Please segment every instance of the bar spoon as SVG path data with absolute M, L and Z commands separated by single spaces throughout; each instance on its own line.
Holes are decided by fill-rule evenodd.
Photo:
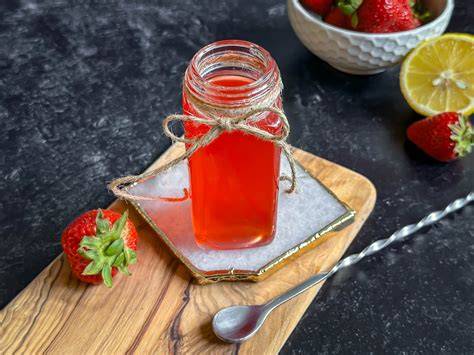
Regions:
M 447 215 L 462 208 L 474 200 L 474 192 L 470 192 L 465 198 L 461 198 L 456 200 L 447 206 L 444 210 L 432 212 L 417 223 L 408 225 L 400 229 L 394 233 L 388 238 L 375 241 L 367 247 L 361 253 L 351 255 L 339 261 L 330 271 L 318 273 L 297 286 L 264 304 L 260 305 L 236 306 L 227 307 L 222 309 L 215 314 L 212 324 L 214 332 L 218 338 L 224 341 L 235 343 L 243 342 L 253 336 L 261 327 L 269 314 L 277 307 L 333 275 L 340 269 L 347 267 L 356 263 L 365 257 L 373 254 L 383 249 L 394 242 L 400 241 L 413 234 L 422 228 L 436 223 Z

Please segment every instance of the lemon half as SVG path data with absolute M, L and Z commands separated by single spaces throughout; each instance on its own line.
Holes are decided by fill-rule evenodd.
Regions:
M 423 42 L 411 52 L 407 56 L 403 62 L 400 74 L 400 84 L 403 95 L 411 107 L 420 114 L 430 116 L 443 112 L 453 111 L 469 115 L 474 111 L 474 35 L 451 33 Z

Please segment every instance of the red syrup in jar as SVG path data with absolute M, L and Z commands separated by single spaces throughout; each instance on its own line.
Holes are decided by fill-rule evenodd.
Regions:
M 190 187 L 193 225 L 196 242 L 203 247 L 215 249 L 238 249 L 264 245 L 270 243 L 274 238 L 276 223 L 280 161 L 280 147 L 249 134 L 238 131 L 222 133 L 210 144 L 196 151 L 189 159 Z M 239 94 L 246 95 L 246 85 L 253 83 L 256 79 L 238 75 L 220 75 L 207 79 L 211 83 L 219 86 L 221 96 L 216 98 L 222 102 L 228 101 L 226 88 L 241 88 Z M 262 113 L 248 123 L 272 133 L 278 133 L 281 129 L 281 122 L 275 113 Z M 208 126 L 185 122 L 185 137 L 190 138 L 201 136 L 209 130 Z M 183 97 L 183 110 L 185 114 L 203 117 L 189 102 L 185 91 Z M 277 98 L 276 106 L 281 107 L 281 98 Z

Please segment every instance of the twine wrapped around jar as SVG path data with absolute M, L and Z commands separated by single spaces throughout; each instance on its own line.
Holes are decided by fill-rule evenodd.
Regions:
M 184 154 L 157 168 L 139 175 L 125 176 L 114 180 L 107 186 L 117 197 L 130 200 L 161 200 L 159 196 L 140 196 L 129 193 L 126 188 L 133 184 L 164 172 L 190 157 L 199 149 L 211 143 L 223 132 L 240 131 L 257 137 L 263 140 L 268 141 L 281 148 L 288 160 L 291 172 L 291 177 L 281 175 L 280 179 L 290 181 L 290 187 L 284 192 L 291 193 L 296 190 L 296 165 L 289 146 L 286 140 L 290 132 L 290 127 L 284 111 L 276 107 L 274 103 L 281 93 L 283 86 L 281 80 L 268 95 L 265 99 L 254 105 L 231 108 L 213 105 L 198 99 L 188 91 L 188 100 L 201 112 L 206 112 L 207 119 L 191 115 L 175 114 L 166 117 L 161 124 L 165 135 L 175 142 L 181 142 L 189 145 Z M 175 135 L 171 130 L 169 126 L 173 121 L 190 122 L 209 126 L 210 130 L 200 137 L 189 139 Z M 280 134 L 273 134 L 246 123 L 254 116 L 264 112 L 277 114 L 282 124 L 282 128 Z

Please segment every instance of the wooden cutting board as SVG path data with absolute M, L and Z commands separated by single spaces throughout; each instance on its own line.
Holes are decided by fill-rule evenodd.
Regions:
M 295 149 L 294 156 L 305 168 L 357 212 L 355 222 L 326 241 L 260 283 L 239 282 L 198 285 L 193 282 L 189 274 L 134 210 L 121 201 L 115 201 L 109 208 L 122 212 L 127 207 L 140 235 L 138 253 L 140 262 L 131 268 L 133 276 L 128 278 L 121 275 L 114 278 L 114 289 L 84 284 L 73 277 L 64 256 L 60 255 L 29 284 L 1 313 L 2 331 L 0 349 L 1 354 L 23 353 L 90 354 L 152 353 L 161 354 L 216 353 L 237 354 L 274 354 L 279 351 L 322 285 L 315 287 L 275 310 L 257 335 L 243 344 L 227 344 L 220 341 L 213 335 L 211 321 L 215 312 L 223 307 L 235 304 L 248 304 L 263 303 L 301 282 L 315 273 L 328 269 L 339 260 L 373 209 L 376 197 L 375 188 L 368 179 L 352 171 L 306 152 Z M 182 148 L 175 145 L 151 166 L 154 167 L 178 154 Z

